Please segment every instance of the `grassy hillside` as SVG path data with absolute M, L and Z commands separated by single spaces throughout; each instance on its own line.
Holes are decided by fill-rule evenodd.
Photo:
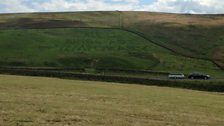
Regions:
M 125 85 L 121 84 L 97 82 L 64 80 L 58 79 L 39 78 L 12 76 L 6 76 L 0 75 L 0 125 L 8 126 L 15 125 L 44 125 L 42 126 L 56 125 L 89 126 L 87 125 L 96 126 L 114 126 L 135 125 L 148 126 L 149 124 L 153 126 L 168 126 L 166 125 L 178 126 L 182 125 L 187 126 L 197 125 L 198 126 L 223 126 L 224 122 L 224 95 L 217 93 L 211 93 L 179 89 L 132 85 Z
M 140 12 L 137 13 L 133 12 L 125 12 L 121 13 L 123 21 L 123 27 L 140 33 L 157 43 L 164 46 L 169 48 L 181 54 L 193 57 L 209 59 L 213 60 L 223 66 L 224 58 L 220 55 L 224 54 L 222 50 L 224 48 L 219 48 L 224 46 L 224 15 L 187 15 L 165 14 L 156 13 Z M 219 56 L 216 56 L 218 52 Z
M 135 34 L 121 30 L 111 29 L 82 28 L 76 29 L 72 28 L 68 29 L 59 28 L 59 29 L 13 30 L 0 30 L 0 62 L 1 66 L 18 66 L 41 67 L 65 67 L 88 68 L 101 68 L 108 69 L 106 68 L 127 69 L 148 70 L 171 71 L 191 72 L 196 71 L 208 72 L 213 75 L 216 72 L 220 73 L 218 68 L 213 64 L 211 62 L 183 57 L 175 54 L 142 38 Z
M 8 14 L 0 14 L 0 40 L 1 46 L 1 65 L 46 66 L 70 66 L 95 68 L 99 67 L 108 68 L 140 69 L 149 70 L 176 71 L 184 71 L 188 72 L 197 71 L 216 73 L 217 68 L 210 60 L 215 62 L 222 66 L 224 65 L 223 51 L 224 43 L 224 30 L 223 26 L 224 20 L 224 15 L 182 15 L 144 12 L 85 12 L 53 13 Z M 90 29 L 86 30 L 78 29 L 50 29 L 53 28 L 70 28 L 87 27 L 110 28 L 120 28 L 124 30 L 129 30 L 136 33 L 152 41 L 149 42 L 134 34 L 123 31 L 107 29 L 109 30 Z M 179 55 L 204 59 L 209 61 L 186 58 Z M 22 30 L 25 29 L 41 29 L 47 30 Z M 6 29 L 21 29 L 19 30 L 8 30 Z M 162 48 L 151 43 L 162 46 Z M 19 47 L 22 45 L 28 47 Z M 173 51 L 177 53 L 170 53 Z M 21 45 L 13 44 L 17 43 Z

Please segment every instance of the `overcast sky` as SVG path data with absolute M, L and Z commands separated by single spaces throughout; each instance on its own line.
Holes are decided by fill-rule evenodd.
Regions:
M 109 10 L 113 10 L 138 11 L 151 11 L 160 12 L 183 13 L 187 13 L 210 14 L 215 14 L 220 13 L 224 14 L 224 0 L 0 0 L 0 13 L 4 13 L 27 12 L 39 12 L 72 11 L 94 11 L 98 10 L 98 11 Z

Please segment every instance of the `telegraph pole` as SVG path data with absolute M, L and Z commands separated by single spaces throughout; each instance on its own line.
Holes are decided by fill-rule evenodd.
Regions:
M 122 12 L 118 10 L 117 11 L 119 15 L 119 28 L 122 29 L 123 25 L 123 21 Z

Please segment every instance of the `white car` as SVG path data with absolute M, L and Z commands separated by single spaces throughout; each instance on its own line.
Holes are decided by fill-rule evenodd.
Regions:
M 185 79 L 185 75 L 183 74 L 169 74 L 168 77 L 170 79 Z

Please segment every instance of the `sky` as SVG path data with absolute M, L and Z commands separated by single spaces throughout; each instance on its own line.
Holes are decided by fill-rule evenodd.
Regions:
M 30 12 L 53 12 L 76 11 L 110 11 L 114 10 L 127 11 L 145 11 L 160 12 L 177 13 L 181 13 L 204 14 L 224 14 L 224 0 L 0 0 L 0 13 L 7 13 Z

